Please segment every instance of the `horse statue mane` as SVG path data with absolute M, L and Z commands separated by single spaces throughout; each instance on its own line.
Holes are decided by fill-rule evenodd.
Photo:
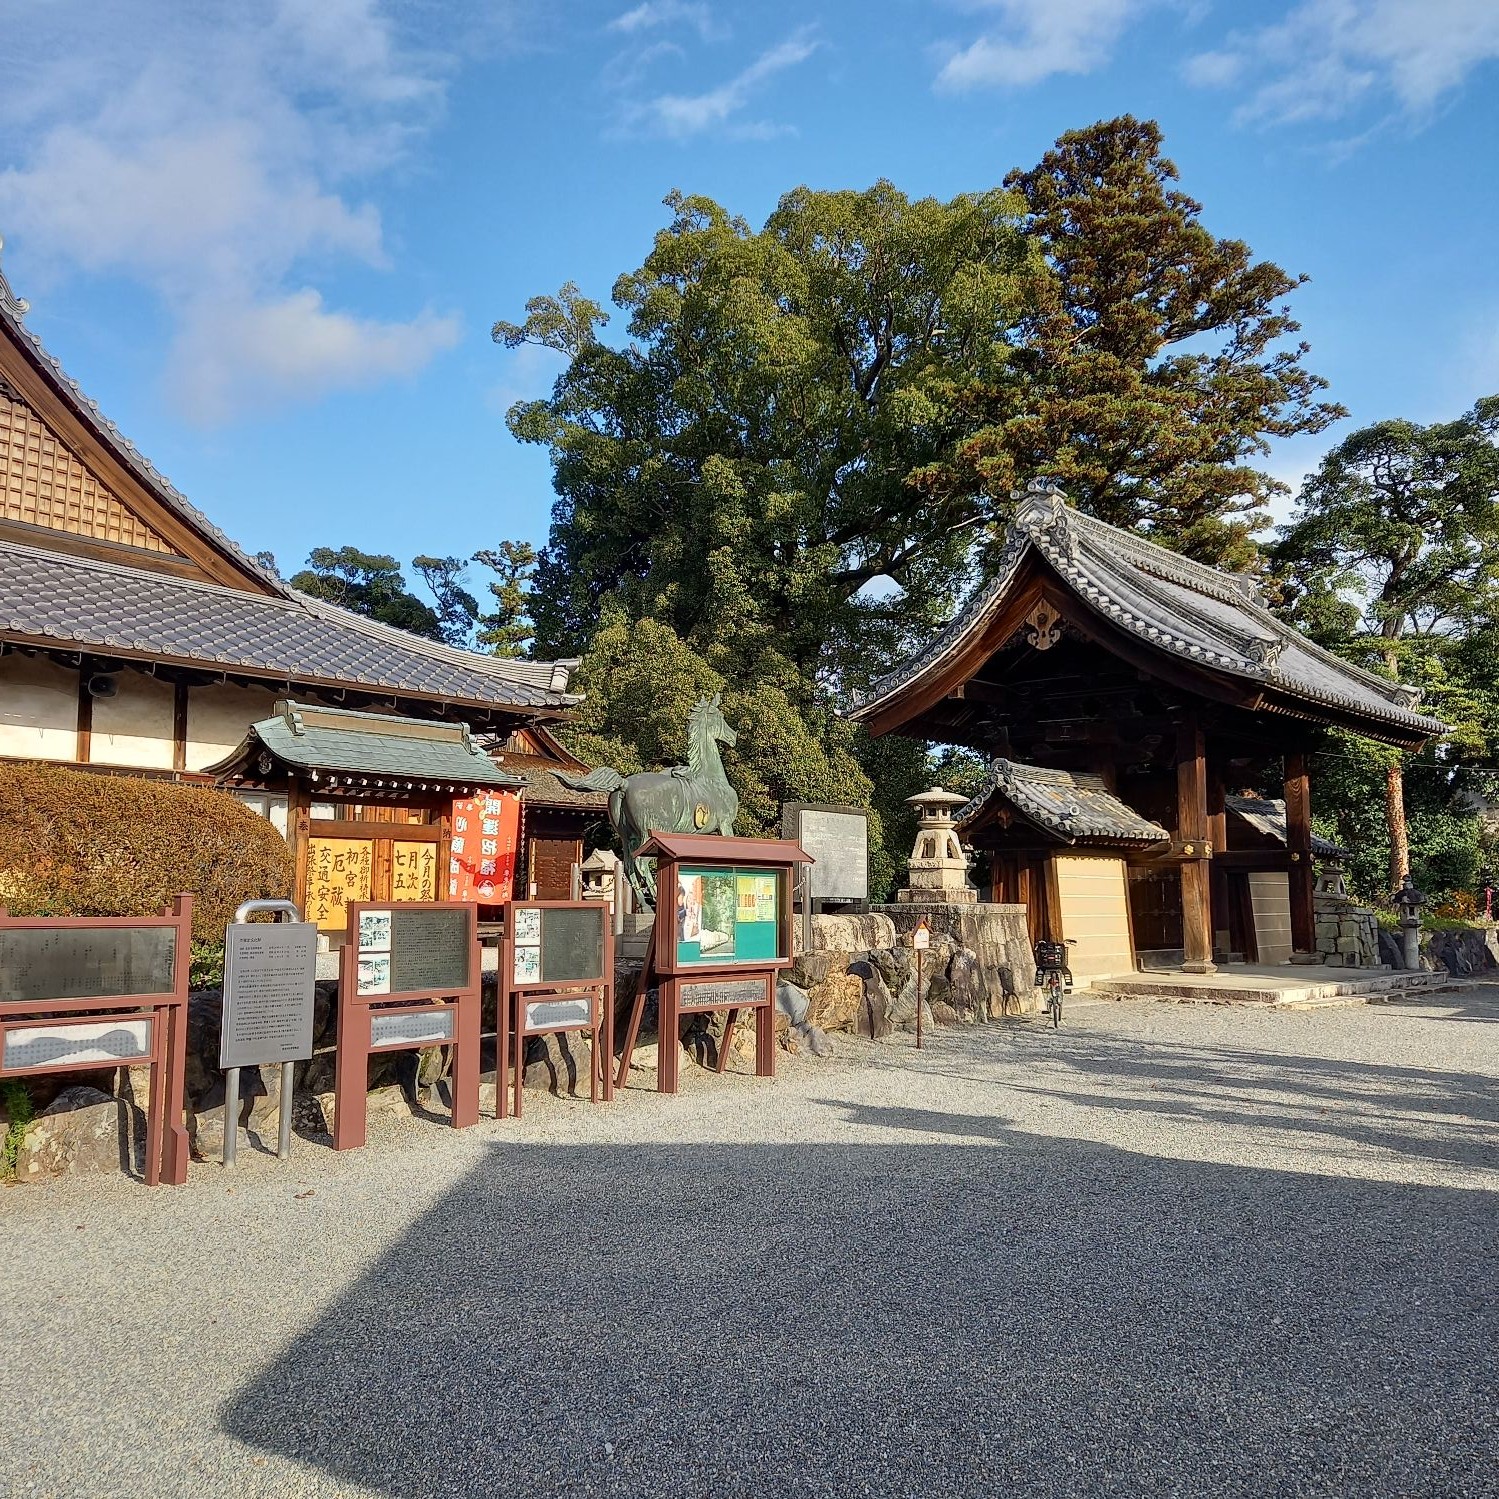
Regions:
M 634 852 L 653 833 L 714 833 L 731 837 L 740 799 L 725 775 L 718 744 L 735 745 L 738 737 L 723 718 L 720 693 L 697 702 L 688 715 L 688 763 L 665 770 L 643 772 L 624 777 L 612 768 L 602 767 L 582 776 L 557 775 L 571 789 L 608 792 L 610 821 L 619 842 L 624 873 L 643 904 L 655 910 L 656 891 L 653 873 L 635 861 Z

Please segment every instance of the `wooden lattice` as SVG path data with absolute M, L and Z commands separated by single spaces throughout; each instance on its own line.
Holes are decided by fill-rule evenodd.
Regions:
M 171 547 L 122 503 L 12 390 L 0 382 L 0 518 L 160 553 L 172 552 Z

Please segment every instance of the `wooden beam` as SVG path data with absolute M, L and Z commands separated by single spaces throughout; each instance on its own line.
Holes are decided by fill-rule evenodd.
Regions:
M 1284 765 L 1284 791 L 1288 837 L 1291 933 L 1293 954 L 1316 954 L 1314 898 L 1314 876 L 1312 852 L 1308 758 L 1304 752 L 1286 753 Z
M 93 719 L 93 698 L 88 689 L 88 684 L 93 668 L 89 658 L 85 657 L 80 660 L 78 671 L 78 686 L 75 759 L 81 764 L 88 764 L 91 759 L 91 746 Z
M 173 716 L 173 769 L 180 772 L 187 769 L 189 688 L 187 684 L 179 680 L 174 683 Z
M 1180 867 L 1185 960 L 1183 966 L 1188 973 L 1209 974 L 1217 970 L 1212 960 L 1212 915 L 1210 877 L 1210 854 L 1205 743 L 1201 725 L 1195 716 L 1186 717 L 1177 727 L 1178 839 L 1194 848 L 1194 855 L 1184 859 Z

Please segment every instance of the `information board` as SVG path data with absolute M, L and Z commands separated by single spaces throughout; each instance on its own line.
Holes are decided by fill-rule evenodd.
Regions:
M 0 933 L 0 999 L 7 1003 L 34 1003 L 57 999 L 130 997 L 135 995 L 172 993 L 174 986 L 177 931 L 169 925 L 134 928 L 126 926 L 93 927 L 9 928 Z
M 683 1010 L 731 1007 L 747 1008 L 765 1001 L 767 990 L 766 981 L 762 978 L 721 980 L 681 980 L 679 987 L 679 1007 Z
M 455 799 L 452 804 L 448 899 L 500 904 L 509 897 L 514 881 L 520 822 L 520 797 L 513 793 L 494 793 L 481 797 Z
M 549 998 L 526 1002 L 525 1007 L 525 1029 L 530 1033 L 554 1029 L 568 1029 L 588 1026 L 592 1022 L 594 1001 L 591 995 L 574 997 Z
M 125 1063 L 150 1057 L 152 1048 L 152 1021 L 151 1017 L 75 1022 L 62 1022 L 9 1029 L 4 1032 L 3 1065 L 7 1071 L 63 1070 L 70 1065 L 80 1067 L 116 1062 Z
M 381 996 L 408 993 L 455 993 L 470 986 L 471 909 L 463 907 L 444 909 L 407 909 L 398 905 L 388 909 L 372 909 L 359 912 L 357 993 L 362 996 Z
M 374 847 L 372 839 L 329 838 L 313 836 L 308 839 L 308 862 L 306 909 L 308 920 L 324 931 L 341 931 L 345 925 L 348 904 L 370 900 L 372 892 Z
M 406 1048 L 427 1044 L 442 1044 L 455 1040 L 455 1011 L 451 1008 L 433 1006 L 430 1011 L 384 1013 L 375 1011 L 370 1020 L 370 1044 L 372 1049 L 395 1047 Z
M 606 902 L 592 902 L 585 905 L 512 904 L 508 910 L 513 929 L 511 983 L 516 986 L 570 983 L 601 984 L 613 976 L 605 974 L 606 924 L 611 913 Z
M 222 1069 L 310 1059 L 313 1047 L 317 929 L 313 923 L 235 924 L 227 928 L 226 939 L 220 1062 Z
M 676 956 L 678 964 L 722 964 L 763 965 L 784 956 L 780 951 L 781 916 L 786 872 L 781 869 L 682 866 L 677 871 L 675 907 Z
M 868 815 L 859 808 L 788 803 L 783 810 L 783 831 L 785 836 L 796 839 L 815 860 L 809 871 L 809 893 L 814 900 L 857 902 L 869 899 Z

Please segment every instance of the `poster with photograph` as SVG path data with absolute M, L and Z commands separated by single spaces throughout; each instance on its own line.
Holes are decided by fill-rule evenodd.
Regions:
M 517 946 L 514 950 L 512 982 L 518 985 L 540 983 L 541 977 L 540 946 Z
M 391 958 L 389 952 L 362 954 L 358 959 L 357 991 L 358 995 L 377 995 L 389 993 L 391 980 Z
M 512 908 L 514 923 L 514 940 L 517 945 L 538 945 L 541 940 L 541 911 L 538 907 L 519 906 Z
M 361 912 L 359 918 L 358 948 L 361 953 L 389 951 L 391 945 L 391 935 L 392 913 L 388 910 L 367 910 Z

